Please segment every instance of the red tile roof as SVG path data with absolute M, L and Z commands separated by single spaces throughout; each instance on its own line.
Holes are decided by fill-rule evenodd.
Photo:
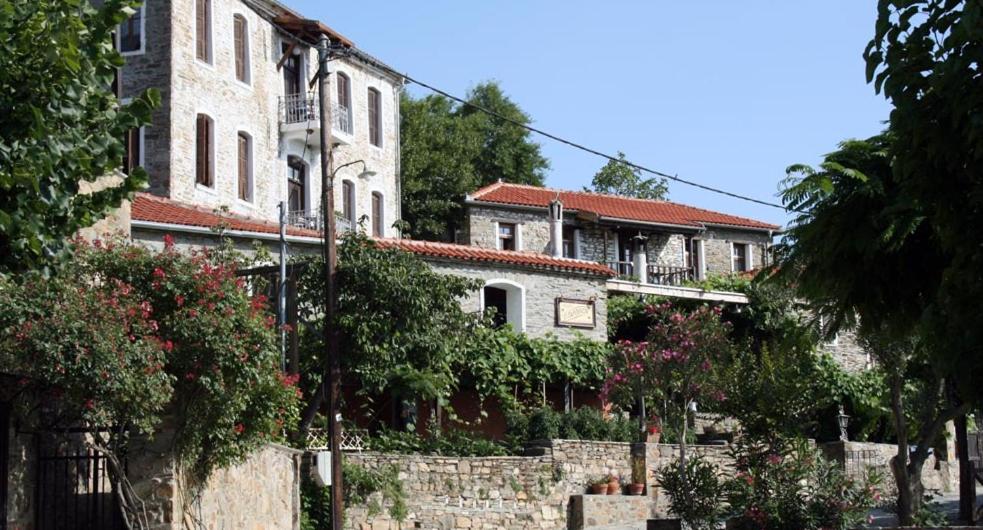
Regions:
M 241 216 L 228 213 L 217 213 L 211 210 L 186 204 L 145 193 L 138 193 L 133 201 L 131 209 L 131 219 L 135 220 L 169 224 L 210 228 L 219 226 L 223 226 L 229 230 L 274 234 L 279 234 L 279 225 L 268 221 Z M 315 230 L 293 227 L 288 227 L 287 231 L 288 235 L 319 238 L 321 233 Z
M 612 269 L 600 263 L 563 258 L 555 258 L 548 255 L 530 252 L 508 251 L 446 243 L 401 239 L 377 239 L 377 243 L 384 248 L 396 248 L 423 256 L 461 261 L 483 262 L 585 273 L 609 277 L 616 275 Z
M 706 225 L 723 225 L 755 229 L 780 230 L 779 226 L 751 219 L 726 214 L 666 201 L 639 199 L 595 193 L 557 190 L 534 186 L 499 182 L 479 189 L 469 197 L 475 201 L 526 206 L 547 207 L 552 200 L 559 198 L 565 209 L 592 213 L 600 216 L 641 222 L 699 227 Z

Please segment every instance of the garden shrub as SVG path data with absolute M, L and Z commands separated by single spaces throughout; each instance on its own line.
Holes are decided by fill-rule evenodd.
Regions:
M 343 462 L 344 488 L 344 503 L 346 507 L 359 506 L 366 506 L 370 518 L 380 514 L 385 506 L 390 517 L 398 521 L 404 521 L 408 513 L 407 498 L 402 483 L 398 477 L 398 468 L 394 465 L 387 466 L 379 470 L 373 470 L 348 462 Z M 301 530 L 329 530 L 331 526 L 331 513 L 330 488 L 318 485 L 307 473 L 303 475 L 301 485 L 301 517 L 300 526 Z M 372 496 L 376 492 L 381 493 L 381 502 Z
M 415 432 L 384 429 L 375 434 L 368 439 L 368 450 L 386 453 L 438 455 L 445 456 L 470 457 L 502 456 L 510 454 L 505 445 L 482 437 L 478 434 L 458 429 L 451 429 L 437 436 L 424 436 Z
M 671 513 L 683 520 L 691 530 L 714 530 L 717 526 L 717 522 L 723 513 L 722 507 L 726 490 L 724 483 L 719 477 L 718 467 L 698 456 L 692 456 L 681 466 L 679 461 L 675 461 L 662 468 L 658 473 L 657 482 L 669 497 Z
M 528 426 L 528 431 L 526 435 L 526 440 L 549 440 L 559 438 L 562 424 L 561 414 L 548 407 L 542 407 L 534 411 L 529 415 Z

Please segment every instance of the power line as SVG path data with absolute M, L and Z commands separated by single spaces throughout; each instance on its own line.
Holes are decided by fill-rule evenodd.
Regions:
M 799 210 L 792 209 L 780 204 L 743 195 L 710 186 L 646 167 L 628 160 L 624 160 L 603 152 L 532 126 L 456 96 L 427 83 L 395 70 L 362 52 L 349 48 L 335 47 L 333 51 L 340 51 L 345 54 L 353 55 L 377 68 L 384 70 L 461 104 L 468 106 L 502 121 L 509 123 L 563 144 L 617 163 L 622 163 L 637 170 L 714 193 L 778 209 L 800 213 L 806 213 Z

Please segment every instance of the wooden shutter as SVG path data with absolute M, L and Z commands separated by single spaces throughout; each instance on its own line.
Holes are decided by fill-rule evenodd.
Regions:
M 209 29 L 210 23 L 209 17 L 210 11 L 210 0 L 196 0 L 196 54 L 198 59 L 209 63 L 209 56 L 210 42 L 209 44 L 210 33 Z
M 205 115 L 199 114 L 197 118 L 196 129 L 196 183 L 206 186 L 212 186 L 211 169 L 211 129 L 211 123 L 209 118 Z
M 380 95 L 378 91 L 370 88 L 368 91 L 368 112 L 370 144 L 377 146 L 381 146 L 381 140 L 379 118 Z
M 235 60 L 236 78 L 240 81 L 247 82 L 246 69 L 247 54 L 246 37 L 246 20 L 240 15 L 234 15 L 234 46 Z
M 351 222 L 354 222 L 353 187 L 352 183 L 344 180 L 342 189 L 343 195 L 343 215 L 345 219 Z
M 339 105 L 344 107 L 349 110 L 351 107 L 349 99 L 350 89 L 350 83 L 348 77 L 343 74 L 339 73 L 337 77 L 338 94 L 338 98 L 337 100 Z
M 249 184 L 249 137 L 241 133 L 238 136 L 238 198 L 245 201 L 250 201 Z
M 383 237 L 383 225 L 382 196 L 378 193 L 372 193 L 372 225 L 373 235 L 376 237 Z

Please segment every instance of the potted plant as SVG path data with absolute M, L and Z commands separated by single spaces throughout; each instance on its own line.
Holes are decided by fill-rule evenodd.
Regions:
M 648 425 L 647 430 L 646 443 L 652 443 L 657 444 L 661 441 L 662 429 L 661 420 L 656 416 L 656 420 Z
M 605 475 L 590 482 L 589 485 L 591 493 L 597 495 L 603 495 L 608 493 L 608 476 Z
M 628 486 L 629 494 L 639 496 L 644 494 L 647 471 L 646 468 L 646 462 L 644 454 L 637 454 L 634 447 L 631 459 L 630 457 L 631 475 L 631 481 Z
M 608 489 L 607 494 L 610 495 L 620 494 L 621 490 L 621 485 L 620 481 L 617 476 L 610 474 L 607 476 L 608 480 Z
M 629 494 L 635 496 L 640 496 L 644 494 L 645 488 L 645 483 L 630 483 L 629 486 Z

